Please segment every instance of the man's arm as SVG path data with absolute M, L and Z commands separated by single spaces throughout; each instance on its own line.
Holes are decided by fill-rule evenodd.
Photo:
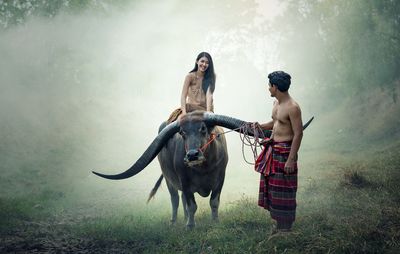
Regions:
M 274 123 L 272 119 L 271 121 L 266 123 L 260 124 L 260 128 L 264 130 L 272 130 L 273 128 Z
M 293 134 L 294 134 L 290 151 L 287 162 L 285 163 L 285 167 L 284 171 L 287 173 L 292 173 L 294 170 L 294 164 L 297 160 L 297 154 L 300 147 L 301 142 L 303 134 L 303 129 L 301 115 L 301 111 L 299 107 L 295 106 L 289 109 L 289 118 L 291 123 Z
M 261 129 L 266 130 L 272 130 L 274 125 L 274 120 L 272 120 L 268 122 L 263 124 L 260 124 Z M 275 100 L 274 99 L 273 106 L 275 108 L 277 101 Z M 273 119 L 273 116 L 272 117 Z
M 258 128 L 258 127 L 262 129 L 263 130 L 272 130 L 274 125 L 274 121 L 272 120 L 266 123 L 260 124 L 258 122 L 254 122 L 253 125 L 254 127 Z M 275 105 L 277 101 L 274 101 L 273 104 L 275 108 Z

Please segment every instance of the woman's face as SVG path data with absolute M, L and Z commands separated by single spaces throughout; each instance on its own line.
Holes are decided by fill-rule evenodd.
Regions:
M 208 69 L 209 65 L 209 61 L 208 61 L 207 57 L 204 56 L 202 57 L 197 61 L 198 69 L 199 70 L 202 72 L 204 72 Z

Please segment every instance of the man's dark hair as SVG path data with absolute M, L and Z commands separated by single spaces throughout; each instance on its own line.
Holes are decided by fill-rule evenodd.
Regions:
M 273 85 L 277 86 L 278 90 L 282 92 L 286 92 L 289 88 L 291 83 L 291 76 L 287 73 L 283 71 L 276 71 L 274 72 L 273 72 L 268 75 L 269 81 L 270 84 Z

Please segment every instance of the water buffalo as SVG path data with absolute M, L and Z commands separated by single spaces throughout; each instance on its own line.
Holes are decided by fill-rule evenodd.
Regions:
M 154 194 L 161 182 L 164 176 L 171 196 L 172 210 L 172 224 L 176 221 L 179 202 L 178 190 L 182 191 L 182 201 L 188 228 L 193 228 L 195 225 L 194 217 L 197 207 L 194 196 L 196 192 L 205 197 L 211 194 L 210 203 L 213 220 L 218 220 L 218 209 L 221 190 L 224 182 L 226 166 L 228 161 L 228 157 L 226 141 L 220 126 L 240 132 L 239 128 L 250 123 L 230 117 L 202 111 L 196 111 L 183 116 L 180 120 L 169 124 L 163 123 L 160 127 L 158 135 L 140 158 L 135 163 L 132 167 L 122 173 L 114 175 L 105 175 L 100 173 L 94 172 L 93 173 L 104 178 L 117 180 L 124 179 L 134 176 L 142 170 L 158 155 L 159 162 L 162 170 L 162 174 L 152 192 Z M 264 131 L 264 136 L 270 136 L 271 131 Z M 247 134 L 254 136 L 250 128 Z M 312 118 L 304 127 L 304 128 L 311 122 Z
M 211 194 L 210 203 L 213 220 L 218 220 L 218 209 L 221 190 L 224 182 L 226 166 L 228 161 L 228 157 L 226 141 L 220 126 L 230 129 L 236 129 L 247 123 L 234 118 L 202 111 L 195 111 L 184 116 L 178 121 L 168 124 L 164 123 L 160 126 L 159 133 L 157 137 L 133 166 L 124 172 L 116 175 L 105 175 L 100 173 L 92 172 L 99 176 L 109 179 L 125 179 L 135 175 L 143 169 L 158 155 L 159 160 L 162 171 L 162 175 L 157 184 L 161 183 L 162 177 L 166 178 L 166 183 L 171 196 L 172 210 L 172 224 L 176 221 L 179 202 L 178 190 L 182 191 L 182 201 L 188 228 L 192 228 L 195 224 L 194 217 L 197 207 L 194 196 L 196 192 L 205 197 Z M 156 185 L 155 189 L 159 187 Z

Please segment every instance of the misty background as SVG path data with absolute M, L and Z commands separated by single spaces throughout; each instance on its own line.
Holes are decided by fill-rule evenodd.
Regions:
M 304 123 L 312 116 L 317 117 L 305 132 L 300 153 L 300 189 L 306 185 L 305 179 L 315 174 L 314 169 L 323 167 L 315 159 L 343 156 L 350 152 L 363 153 L 372 145 L 389 146 L 400 138 L 399 119 L 399 5 L 398 1 L 276 1 L 272 0 L 214 1 L 109 1 L 105 0 L 89 1 L 62 0 L 58 1 L 0 1 L 0 169 L 1 195 L 7 198 L 41 195 L 66 199 L 85 208 L 100 209 L 128 205 L 140 210 L 169 208 L 169 195 L 164 183 L 153 202 L 145 207 L 145 199 L 161 173 L 157 159 L 137 176 L 121 181 L 110 181 L 91 175 L 91 170 L 107 173 L 119 173 L 130 167 L 140 156 L 155 137 L 159 126 L 179 104 L 184 77 L 193 68 L 197 54 L 206 50 L 213 57 L 217 79 L 214 97 L 215 113 L 231 116 L 247 121 L 265 122 L 270 120 L 273 100 L 267 91 L 267 74 L 276 70 L 285 70 L 293 76 L 290 94 L 301 104 Z M 242 158 L 241 142 L 237 133 L 228 133 L 227 138 L 230 159 L 221 198 L 223 208 L 244 195 L 257 198 L 259 176 Z M 198 198 L 199 210 L 208 210 L 208 199 Z M 246 159 L 251 160 L 251 153 L 246 148 Z

